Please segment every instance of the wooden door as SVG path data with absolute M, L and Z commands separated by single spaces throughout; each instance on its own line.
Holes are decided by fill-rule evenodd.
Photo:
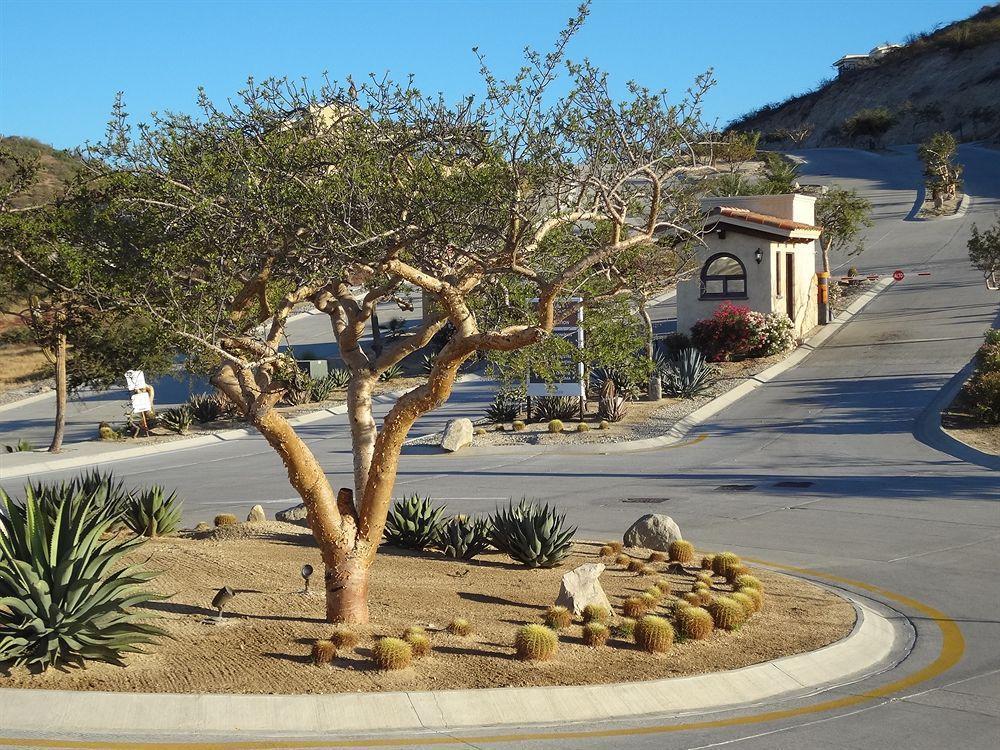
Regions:
M 785 257 L 786 263 L 785 274 L 786 292 L 785 296 L 786 302 L 786 313 L 790 319 L 795 320 L 795 281 L 794 252 L 786 252 Z

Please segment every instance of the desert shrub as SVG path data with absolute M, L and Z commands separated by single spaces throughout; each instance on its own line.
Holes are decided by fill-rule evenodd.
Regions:
M 752 318 L 757 325 L 755 333 L 757 338 L 757 343 L 750 355 L 755 357 L 770 356 L 785 351 L 794 345 L 794 324 L 786 314 L 773 312 Z
M 717 362 L 772 355 L 790 348 L 794 342 L 792 321 L 782 313 L 763 314 L 751 310 L 747 307 L 725 302 L 718 307 L 712 317 L 696 322 L 692 329 L 692 342 L 710 361 Z
M 585 645 L 594 648 L 605 645 L 610 636 L 610 630 L 607 625 L 601 622 L 593 621 L 584 625 L 582 629 L 582 638 Z
M 517 388 L 501 387 L 495 395 L 493 403 L 486 409 L 486 415 L 491 422 L 510 422 L 518 418 L 523 409 L 524 403 L 524 392 Z
M 173 533 L 180 526 L 183 501 L 178 497 L 176 491 L 167 496 L 161 486 L 156 485 L 135 492 L 128 503 L 124 517 L 125 524 L 135 533 L 149 537 L 154 537 Z
M 582 611 L 582 617 L 584 624 L 593 622 L 606 623 L 610 618 L 611 613 L 606 607 L 594 604 L 587 604 Z
M 996 345 L 1000 345 L 1000 329 L 996 328 L 989 328 L 984 335 L 984 343 L 991 346 Z
M 562 433 L 564 426 L 562 421 L 558 419 L 554 419 L 549 421 L 547 427 L 549 433 Z
M 318 666 L 327 665 L 333 662 L 337 655 L 337 650 L 335 645 L 332 641 L 323 639 L 314 642 L 311 649 L 311 657 L 314 664 Z
M 977 352 L 975 358 L 975 362 L 976 366 L 980 372 L 993 372 L 1000 371 L 1000 343 L 987 343 L 982 345 Z
M 684 563 L 691 562 L 694 558 L 694 547 L 690 542 L 683 540 L 676 540 L 670 543 L 668 550 L 670 559 L 675 562 Z
M 463 637 L 471 634 L 472 628 L 468 620 L 461 618 L 454 618 L 449 624 L 446 629 L 450 634 Z
M 664 653 L 670 650 L 674 641 L 674 629 L 668 620 L 657 616 L 647 615 L 636 623 L 634 634 L 636 645 L 649 653 Z
M 416 494 L 395 503 L 387 518 L 384 533 L 385 540 L 391 545 L 407 549 L 423 550 L 431 546 L 438 540 L 441 518 L 446 506 L 433 506 L 430 497 L 422 497 Z
M 966 388 L 966 393 L 969 399 L 973 416 L 984 424 L 1000 424 L 1000 371 L 977 373 L 969 382 Z
M 691 398 L 705 391 L 714 383 L 716 370 L 712 365 L 707 362 L 704 353 L 693 347 L 680 351 L 672 357 L 664 361 L 660 373 L 664 391 L 669 396 L 684 398 Z
M 379 639 L 372 647 L 372 659 L 379 670 L 397 670 L 406 668 L 411 664 L 413 656 L 413 650 L 410 644 L 402 639 L 389 637 Z
M 116 518 L 95 507 L 95 494 L 76 500 L 64 495 L 52 520 L 47 516 L 38 499 L 29 493 L 22 503 L 17 503 L 0 491 L 0 501 L 4 512 L 0 514 L 0 602 L 4 608 L 0 620 L 0 666 L 23 666 L 42 672 L 50 667 L 79 666 L 92 659 L 120 664 L 122 654 L 140 651 L 139 646 L 166 634 L 161 629 L 140 621 L 132 612 L 133 607 L 156 598 L 136 588 L 153 577 L 136 566 L 123 564 L 123 557 L 142 542 L 141 536 L 125 540 L 104 536 Z
M 219 399 L 213 394 L 192 394 L 188 399 L 187 404 L 195 420 L 202 424 L 213 422 L 219 420 L 223 415 L 223 408 Z
M 165 410 L 157 415 L 157 424 L 169 430 L 178 434 L 187 434 L 189 431 L 194 421 L 194 415 L 191 408 L 188 405 L 184 404 L 178 407 Z
M 490 532 L 491 528 L 488 520 L 476 517 L 456 516 L 439 527 L 435 546 L 442 551 L 445 556 L 460 559 L 470 560 L 485 551 L 490 546 Z
M 580 399 L 571 397 L 546 397 L 533 398 L 531 419 L 537 422 L 549 422 L 553 420 L 570 421 L 580 414 Z
M 547 505 L 541 506 L 523 499 L 517 507 L 510 502 L 506 509 L 497 508 L 490 520 L 492 526 L 491 541 L 495 547 L 530 568 L 539 567 L 547 568 L 559 565 L 572 549 L 572 539 L 576 532 L 576 526 L 564 530 L 565 516 Z
M 572 614 L 565 606 L 552 606 L 544 613 L 543 618 L 545 625 L 552 629 L 557 631 L 569 627 L 572 623 Z
M 551 659 L 558 650 L 558 636 L 553 630 L 543 625 L 530 624 L 520 627 L 516 632 L 514 645 L 517 658 L 524 660 L 543 661 Z

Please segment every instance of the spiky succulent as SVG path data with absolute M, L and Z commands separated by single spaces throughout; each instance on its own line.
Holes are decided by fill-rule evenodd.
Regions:
M 35 498 L 41 511 L 50 523 L 54 522 L 57 512 L 64 502 L 74 504 L 87 503 L 89 516 L 95 521 L 105 518 L 120 517 L 126 510 L 130 497 L 122 482 L 115 479 L 113 473 L 94 469 L 69 480 L 57 483 L 38 482 L 24 486 L 25 497 L 30 495 Z M 16 503 L 17 507 L 23 509 L 21 503 Z M 111 526 L 118 526 L 117 519 Z
M 219 527 L 223 526 L 234 525 L 238 523 L 238 520 L 236 516 L 232 514 L 225 513 L 223 514 L 217 514 L 213 520 L 214 526 Z
M 450 634 L 463 637 L 471 634 L 472 628 L 468 620 L 461 618 L 456 618 L 451 621 L 447 627 L 447 630 Z
M 659 578 L 653 583 L 660 591 L 664 595 L 669 595 L 672 589 L 672 585 L 668 578 Z
M 372 649 L 372 659 L 379 670 L 397 670 L 406 668 L 411 664 L 413 656 L 413 650 L 410 644 L 401 638 L 387 637 L 376 641 Z
M 223 415 L 223 407 L 221 402 L 215 394 L 203 393 L 198 394 L 192 394 L 189 398 L 187 403 L 192 415 L 196 421 L 202 424 L 213 422 L 219 420 Z
M 763 586 L 759 578 L 748 574 L 743 574 L 736 577 L 733 582 L 734 589 L 740 590 L 748 588 L 753 588 L 763 592 Z
M 522 420 L 514 420 L 512 423 L 512 430 L 518 432 L 526 430 L 526 423 Z
M 693 606 L 700 606 L 703 600 L 701 595 L 696 592 L 689 592 L 684 594 L 683 594 L 682 598 L 687 602 Z
M 183 404 L 178 407 L 172 408 L 159 413 L 157 417 L 157 424 L 173 432 L 180 434 L 187 434 L 195 420 L 194 414 L 191 408 L 187 404 Z
M 638 572 L 646 565 L 643 561 L 634 558 L 630 558 L 627 567 L 630 572 Z
M 721 596 L 708 605 L 708 610 L 712 616 L 716 627 L 726 630 L 733 630 L 742 625 L 746 618 L 745 608 L 738 602 L 729 597 Z
M 446 506 L 433 506 L 431 498 L 416 494 L 395 503 L 386 520 L 384 536 L 389 544 L 406 549 L 423 550 L 433 545 L 438 539 L 442 516 Z
M 714 555 L 706 555 L 702 557 L 701 566 L 702 570 L 713 571 Z
M 681 563 L 688 563 L 694 559 L 694 550 L 693 546 L 690 542 L 683 540 L 674 540 L 669 546 L 669 554 L 670 560 Z
M 535 624 L 529 624 L 521 627 L 517 630 L 515 637 L 515 650 L 517 658 L 524 660 L 543 661 L 551 659 L 558 649 L 558 637 L 555 631 L 543 625 Z
M 431 647 L 431 642 L 430 637 L 424 627 L 414 626 L 407 629 L 403 636 L 403 640 L 407 642 L 410 646 L 414 657 L 422 657 L 430 653 Z
M 666 562 L 668 558 L 667 554 L 661 551 L 654 551 L 650 553 L 648 558 L 648 562 L 653 563 L 659 563 Z
M 558 419 L 553 419 L 548 422 L 547 428 L 548 432 L 553 433 L 560 433 L 564 430 L 564 425 L 562 421 Z
M 743 588 L 738 592 L 744 594 L 752 600 L 754 608 L 754 612 L 758 612 L 763 609 L 764 601 L 764 596 L 760 589 L 748 588 Z
M 640 597 L 628 597 L 622 604 L 622 609 L 623 615 L 627 618 L 636 619 L 644 614 L 648 608 L 647 603 Z
M 311 657 L 314 664 L 318 666 L 327 665 L 333 662 L 337 655 L 337 646 L 330 640 L 318 640 L 313 643 L 311 650 Z
M 143 542 L 141 536 L 126 540 L 104 536 L 117 518 L 94 511 L 94 495 L 75 501 L 64 498 L 50 521 L 37 498 L 29 494 L 21 505 L 3 494 L 0 516 L 0 665 L 22 665 L 35 670 L 82 664 L 91 659 L 121 664 L 122 654 L 141 651 L 139 645 L 153 642 L 166 632 L 135 617 L 132 607 L 157 598 L 136 588 L 154 577 L 136 566 L 122 563 L 123 556 Z
M 675 618 L 678 630 L 684 637 L 696 640 L 700 640 L 708 637 L 714 629 L 714 622 L 712 616 L 705 608 L 689 606 L 675 610 Z
M 717 575 L 725 577 L 733 570 L 742 564 L 739 557 L 731 552 L 724 552 L 714 556 L 712 562 L 712 569 Z
M 587 604 L 582 611 L 582 617 L 584 624 L 593 622 L 602 623 L 606 623 L 610 618 L 611 614 L 608 608 L 595 604 Z
M 354 648 L 359 643 L 359 638 L 357 634 L 348 628 L 341 626 L 334 629 L 331 633 L 328 640 L 332 642 L 337 649 L 350 650 Z
M 606 624 L 599 622 L 589 622 L 582 627 L 582 638 L 585 645 L 591 647 L 599 647 L 605 645 L 610 636 L 610 630 Z
M 753 599 L 745 593 L 741 592 L 736 592 L 728 596 L 743 607 L 746 617 L 748 618 L 756 612 L 756 607 Z
M 616 637 L 623 640 L 632 640 L 636 623 L 636 618 L 623 617 L 611 626 L 611 632 Z
M 657 616 L 647 615 L 636 623 L 634 634 L 636 645 L 649 653 L 664 653 L 670 650 L 674 641 L 674 629 L 668 620 Z
M 715 379 L 716 368 L 707 362 L 701 351 L 693 347 L 679 350 L 673 357 L 666 360 L 660 372 L 664 393 L 674 397 L 691 398 L 701 393 L 711 386 Z
M 546 626 L 557 631 L 569 627 L 572 623 L 572 614 L 566 607 L 557 605 L 547 609 L 543 616 L 543 620 Z
M 646 610 L 653 610 L 658 606 L 660 597 L 650 594 L 649 592 L 640 594 L 638 598 L 643 602 Z
M 608 545 L 602 545 L 597 552 L 600 557 L 611 557 L 614 553 L 613 549 Z
M 155 485 L 149 488 L 134 493 L 127 508 L 124 518 L 125 523 L 133 532 L 149 537 L 155 537 L 173 533 L 180 526 L 183 501 L 178 497 L 176 492 L 166 495 L 162 486 Z
M 435 544 L 447 557 L 470 560 L 488 549 L 490 545 L 490 522 L 486 519 L 476 517 L 456 516 L 438 528 L 438 534 Z
M 627 568 L 631 563 L 632 559 L 629 555 L 622 553 L 618 553 L 614 559 L 615 564 Z
M 492 527 L 491 540 L 495 547 L 530 568 L 538 567 L 547 568 L 557 566 L 572 550 L 572 540 L 577 528 L 564 529 L 565 515 L 558 513 L 547 505 L 541 506 L 523 499 L 515 508 L 511 501 L 506 509 L 498 508 L 490 519 Z

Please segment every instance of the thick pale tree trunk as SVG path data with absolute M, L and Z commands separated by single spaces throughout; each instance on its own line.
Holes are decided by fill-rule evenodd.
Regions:
M 367 481 L 373 453 L 377 430 L 372 411 L 372 393 L 377 378 L 355 375 L 347 386 L 347 410 L 352 436 L 354 471 L 354 488 L 357 496 L 361 496 Z
M 57 334 L 55 349 L 55 375 L 56 397 L 56 408 L 54 432 L 48 451 L 54 453 L 60 452 L 64 437 L 68 388 L 67 377 L 67 343 L 65 334 Z
M 820 242 L 822 253 L 823 272 L 830 273 L 830 266 L 829 243 L 821 239 Z

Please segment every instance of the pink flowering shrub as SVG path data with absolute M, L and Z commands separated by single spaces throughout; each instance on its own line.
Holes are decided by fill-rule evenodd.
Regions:
M 737 360 L 774 354 L 790 348 L 794 342 L 792 321 L 785 315 L 777 313 L 762 314 L 751 310 L 747 307 L 725 302 L 718 307 L 712 317 L 697 322 L 692 329 L 692 342 L 712 362 Z

